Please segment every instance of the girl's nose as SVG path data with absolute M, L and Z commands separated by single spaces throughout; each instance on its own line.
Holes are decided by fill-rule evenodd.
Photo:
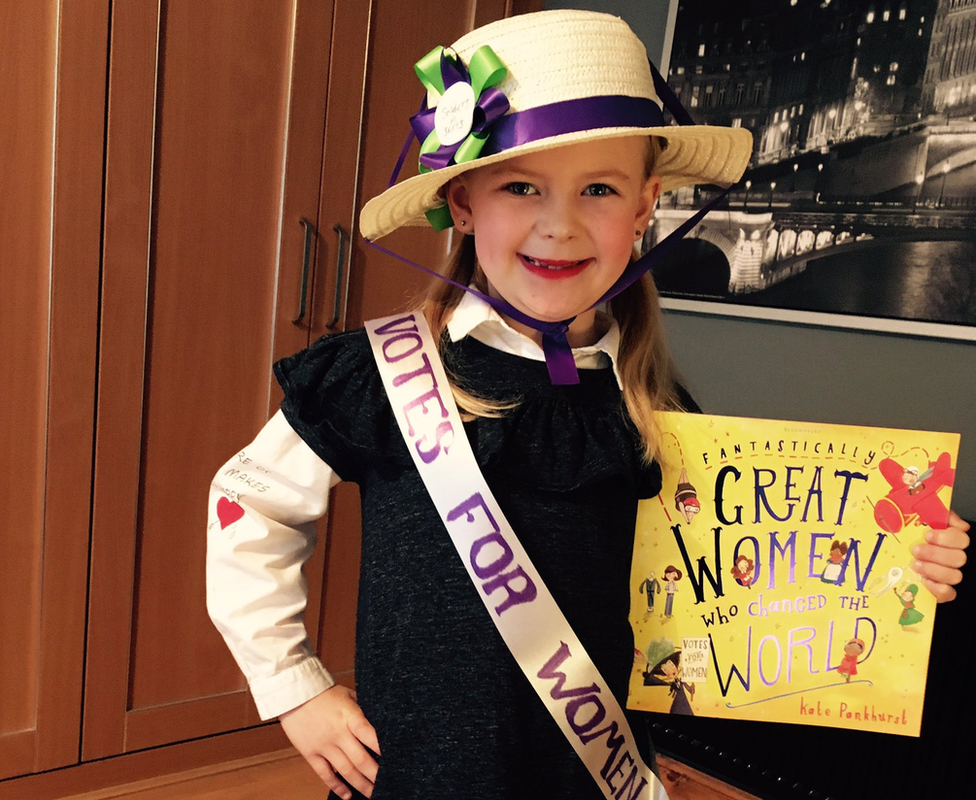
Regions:
M 539 233 L 549 239 L 564 240 L 573 238 L 576 234 L 579 222 L 577 206 L 572 200 L 552 197 L 548 201 L 540 212 L 536 223 Z

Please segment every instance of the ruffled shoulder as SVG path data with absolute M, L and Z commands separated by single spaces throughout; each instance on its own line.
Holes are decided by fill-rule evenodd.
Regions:
M 639 434 L 627 415 L 611 369 L 581 370 L 579 386 L 551 386 L 545 364 L 502 352 L 469 338 L 447 346 L 446 366 L 462 385 L 483 399 L 515 404 L 497 417 L 478 417 L 464 426 L 478 463 L 490 483 L 513 482 L 522 487 L 562 493 L 597 487 L 609 480 L 630 487 L 637 497 L 652 497 L 661 490 L 660 466 L 644 462 Z M 323 337 L 307 349 L 274 364 L 274 373 L 284 392 L 282 410 L 287 420 L 312 450 L 346 480 L 361 482 L 370 469 L 386 473 L 414 467 L 395 420 L 364 329 Z
M 661 490 L 661 473 L 658 464 L 643 461 L 640 435 L 628 417 L 612 369 L 580 370 L 579 386 L 551 386 L 545 364 L 497 351 L 470 338 L 451 346 L 448 365 L 465 384 L 469 383 L 481 398 L 517 404 L 499 417 L 477 418 L 465 426 L 477 460 L 491 482 L 503 480 L 549 492 L 571 492 L 613 481 L 631 487 L 638 498 L 653 497 Z
M 365 329 L 324 336 L 308 348 L 274 364 L 274 373 L 284 393 L 281 409 L 289 423 L 314 452 L 335 470 L 342 479 L 359 482 L 367 465 L 373 463 L 381 453 L 392 453 L 409 460 L 409 455 L 397 429 Z

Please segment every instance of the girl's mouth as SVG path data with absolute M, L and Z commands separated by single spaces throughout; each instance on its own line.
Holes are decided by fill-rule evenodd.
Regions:
M 571 277 L 581 272 L 591 262 L 590 258 L 575 261 L 567 260 L 560 260 L 538 259 L 519 253 L 518 256 L 522 264 L 533 273 L 546 278 L 558 279 Z

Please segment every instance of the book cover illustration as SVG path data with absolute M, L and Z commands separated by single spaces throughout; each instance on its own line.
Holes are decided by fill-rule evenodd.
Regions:
M 911 549 L 930 527 L 946 527 L 959 443 L 957 434 L 672 413 L 663 417 L 663 487 L 660 496 L 640 502 L 631 585 L 631 621 L 636 641 L 628 707 L 648 711 L 838 727 L 919 736 L 936 601 L 913 570 Z

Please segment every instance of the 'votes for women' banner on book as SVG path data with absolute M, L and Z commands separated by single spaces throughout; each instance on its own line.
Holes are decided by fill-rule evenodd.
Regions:
M 663 414 L 663 488 L 659 496 L 640 503 L 631 584 L 631 620 L 635 637 L 635 657 L 628 707 L 649 711 L 830 726 L 915 736 L 919 735 L 936 601 L 913 570 L 911 549 L 930 527 L 946 527 L 959 443 L 958 434 L 671 413 Z

